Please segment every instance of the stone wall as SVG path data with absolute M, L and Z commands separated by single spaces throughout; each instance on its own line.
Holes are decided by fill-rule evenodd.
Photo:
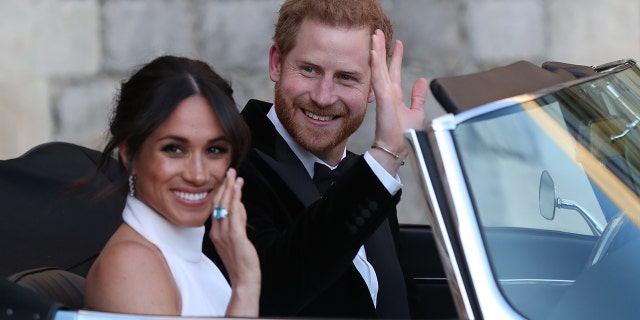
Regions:
M 273 87 L 266 70 L 273 25 L 281 0 L 0 0 L 0 132 L 0 159 L 16 157 L 39 143 L 55 140 L 67 141 L 95 148 L 101 148 L 115 92 L 119 84 L 136 66 L 162 54 L 186 55 L 204 60 L 233 83 L 238 104 L 242 107 L 250 97 L 271 101 Z M 524 59 L 538 64 L 548 60 L 591 65 L 624 58 L 638 58 L 640 50 L 640 2 L 635 0 L 380 0 L 394 22 L 396 38 L 405 43 L 404 76 L 407 100 L 411 84 L 418 77 L 432 78 L 474 72 Z M 372 139 L 373 106 L 366 123 L 351 141 L 351 147 L 356 151 L 367 149 Z M 440 108 L 431 97 L 426 106 L 429 119 L 442 114 Z M 411 202 L 417 189 L 410 184 L 405 190 L 403 203 Z M 401 175 L 408 175 L 410 164 Z

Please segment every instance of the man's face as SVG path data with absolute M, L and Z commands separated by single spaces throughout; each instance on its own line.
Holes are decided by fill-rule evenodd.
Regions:
M 275 104 L 276 112 L 284 127 L 300 145 L 328 163 L 336 163 L 341 157 L 349 136 L 358 129 L 364 119 L 368 102 L 372 102 L 374 98 L 371 88 L 371 74 L 369 62 L 370 56 L 370 33 L 367 28 L 355 29 L 336 28 L 323 25 L 313 20 L 304 20 L 301 26 L 296 41 L 296 45 L 286 56 L 282 56 L 277 46 L 272 47 L 270 54 L 270 71 L 271 79 L 276 82 L 275 91 Z

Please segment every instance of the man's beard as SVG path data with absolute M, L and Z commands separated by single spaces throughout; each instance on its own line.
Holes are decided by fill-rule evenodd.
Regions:
M 293 102 L 288 102 L 282 89 L 278 81 L 275 85 L 275 109 L 278 117 L 283 126 L 298 144 L 318 157 L 323 158 L 322 156 L 330 154 L 337 147 L 343 148 L 347 140 L 360 126 L 364 120 L 366 113 L 366 107 L 362 113 L 357 115 L 351 114 L 349 109 L 340 101 L 331 106 L 321 107 L 307 98 L 301 97 L 294 98 Z M 303 111 L 301 109 L 320 115 L 341 115 L 342 124 L 338 129 L 310 127 L 300 123 L 296 122 L 296 114 Z

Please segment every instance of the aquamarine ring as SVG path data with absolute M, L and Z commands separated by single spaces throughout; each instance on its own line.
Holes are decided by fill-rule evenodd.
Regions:
M 216 206 L 213 211 L 213 217 L 216 219 L 222 219 L 228 215 L 228 211 L 227 210 L 224 206 Z

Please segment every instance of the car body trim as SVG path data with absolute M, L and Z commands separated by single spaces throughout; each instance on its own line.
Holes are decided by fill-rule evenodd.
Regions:
M 460 165 L 452 135 L 451 118 L 443 117 L 448 125 L 438 126 L 433 126 L 429 134 L 433 136 L 434 149 L 438 154 L 435 158 L 440 172 L 442 184 L 450 190 L 446 194 L 448 205 L 452 210 L 451 214 L 453 221 L 451 226 L 452 230 L 445 229 L 444 233 L 450 234 L 449 237 L 458 237 L 460 246 L 466 260 L 462 261 L 463 265 L 456 261 L 455 275 L 457 283 L 462 291 L 468 294 L 464 296 L 465 306 L 470 314 L 473 310 L 466 286 L 471 286 L 475 288 L 474 296 L 478 304 L 479 312 L 483 315 L 488 315 L 492 318 L 509 319 L 524 319 L 521 315 L 510 306 L 497 286 L 483 243 L 473 205 L 469 196 L 465 178 Z M 473 268 L 467 267 L 465 271 L 469 276 L 468 280 L 464 282 L 461 267 L 473 265 Z

